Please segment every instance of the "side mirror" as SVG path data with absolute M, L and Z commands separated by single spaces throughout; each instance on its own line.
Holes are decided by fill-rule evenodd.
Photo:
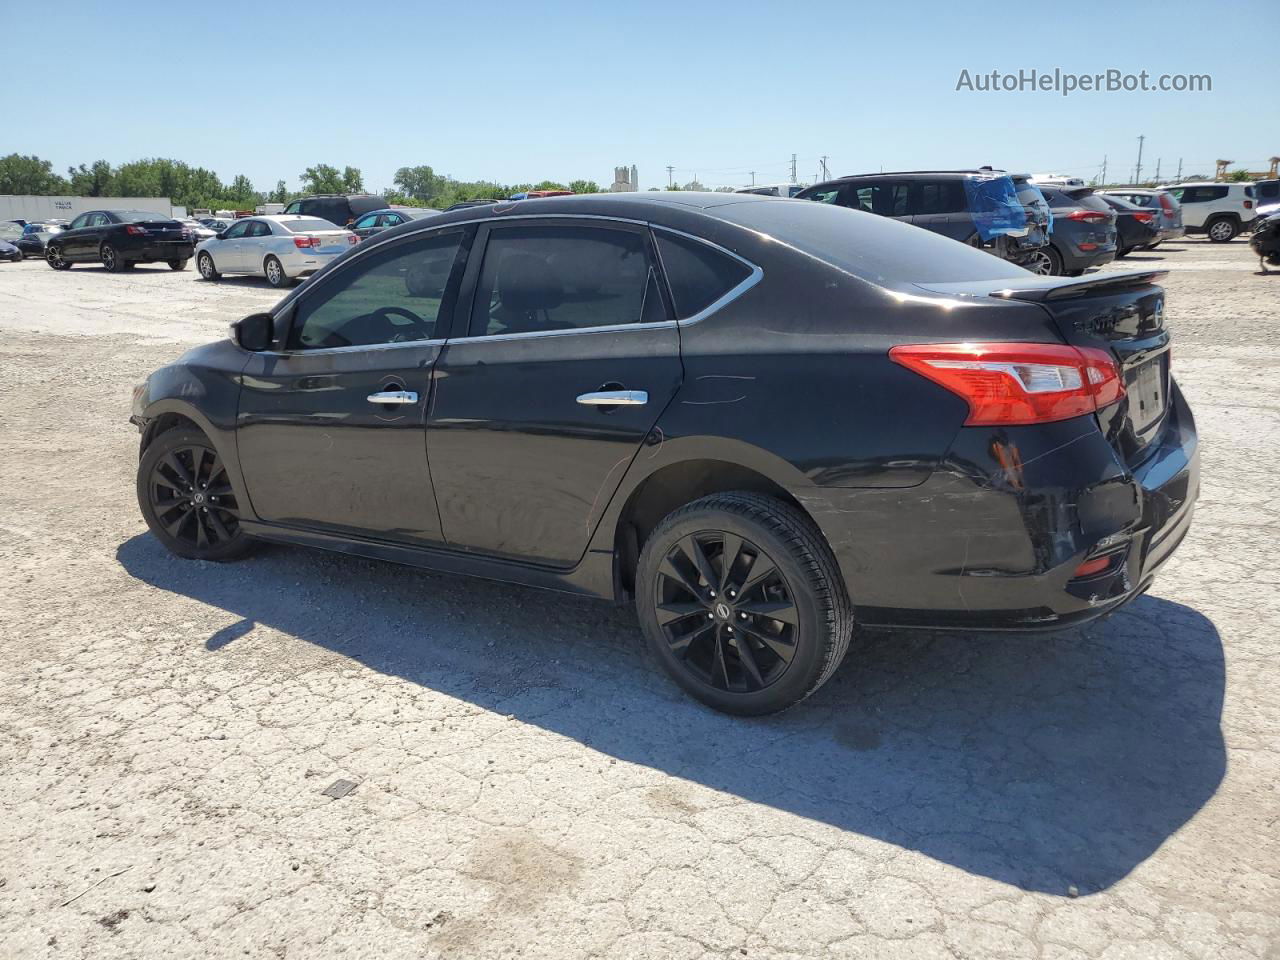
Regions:
M 245 317 L 231 325 L 233 339 L 242 349 L 253 352 L 263 351 L 270 347 L 274 336 L 274 323 L 272 315 L 268 313 L 259 313 Z

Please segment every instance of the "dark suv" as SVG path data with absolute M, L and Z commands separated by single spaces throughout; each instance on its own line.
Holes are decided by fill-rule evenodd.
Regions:
M 369 195 L 352 195 L 325 194 L 305 197 L 290 202 L 285 208 L 284 213 L 318 217 L 345 228 L 355 220 L 370 212 L 384 209 L 387 205 L 386 198 Z
M 1079 276 L 1088 268 L 1102 265 L 1115 259 L 1118 251 L 1117 240 L 1116 213 L 1089 187 L 1038 185 L 1051 208 L 1053 221 L 1050 243 L 1040 250 L 1029 267 L 1035 273 L 1057 276 Z
M 720 710 L 762 714 L 800 701 L 833 674 L 857 624 L 1023 630 L 1064 627 L 1110 613 L 1143 591 L 1187 531 L 1198 491 L 1197 441 L 1191 413 L 1171 375 L 1159 272 L 1048 279 L 913 226 L 820 204 L 738 194 L 664 192 L 572 196 L 457 211 L 387 229 L 325 267 L 271 310 L 236 322 L 233 339 L 194 349 L 135 389 L 132 418 L 142 433 L 136 493 L 156 539 L 179 557 L 230 561 L 264 538 L 633 603 L 653 655 L 683 688 Z
M 796 197 L 842 206 L 904 221 L 973 246 L 984 248 L 1002 258 L 1027 267 L 1034 263 L 1038 251 L 1047 244 L 1050 219 L 1048 206 L 1036 185 L 1023 175 L 1010 176 L 991 168 L 956 171 L 919 171 L 848 176 L 812 186 L 798 193 Z

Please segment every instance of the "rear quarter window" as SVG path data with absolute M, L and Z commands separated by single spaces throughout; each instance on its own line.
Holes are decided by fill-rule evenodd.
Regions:
M 659 231 L 656 235 L 659 253 L 671 292 L 678 320 L 697 315 L 749 277 L 752 271 L 746 264 L 701 242 L 680 236 Z

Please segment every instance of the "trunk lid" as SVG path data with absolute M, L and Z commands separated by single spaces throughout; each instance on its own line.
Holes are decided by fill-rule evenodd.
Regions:
M 1126 396 L 1098 413 L 1099 422 L 1110 443 L 1125 463 L 1132 466 L 1142 461 L 1162 432 L 1167 414 L 1170 382 L 1170 337 L 1164 321 L 1164 290 L 1155 282 L 1167 274 L 1165 270 L 1066 278 L 1028 276 L 1027 280 L 950 283 L 918 285 L 930 292 L 952 296 L 988 296 L 1036 303 L 1048 312 L 1064 341 L 1074 346 L 1099 348 L 1110 352 L 1119 365 Z

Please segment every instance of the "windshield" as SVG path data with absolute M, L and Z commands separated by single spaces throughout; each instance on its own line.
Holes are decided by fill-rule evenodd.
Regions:
M 339 228 L 329 221 L 317 218 L 307 218 L 294 221 L 286 221 L 281 224 L 292 233 L 326 231 L 333 231 Z
M 0 223 L 0 239 L 8 240 L 20 237 L 23 232 L 23 227 L 18 224 L 6 222 L 7 223 Z

